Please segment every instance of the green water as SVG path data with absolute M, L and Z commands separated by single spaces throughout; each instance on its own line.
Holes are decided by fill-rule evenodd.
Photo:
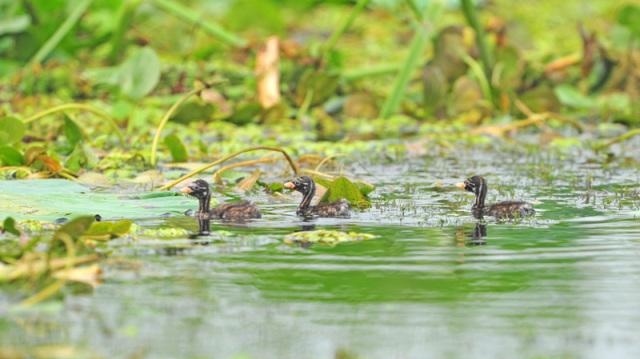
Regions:
M 377 185 L 372 208 L 345 220 L 323 219 L 304 223 L 293 215 L 297 198 L 294 194 L 279 200 L 257 194 L 252 197 L 263 209 L 264 219 L 245 225 L 212 224 L 212 236 L 196 239 L 117 239 L 109 246 L 113 253 L 105 266 L 105 282 L 91 293 L 69 294 L 63 302 L 25 311 L 3 310 L 0 322 L 0 347 L 24 349 L 63 345 L 75 348 L 74 356 L 108 358 L 332 358 L 336 357 L 383 358 L 640 358 L 640 171 L 632 166 L 594 164 L 589 156 L 550 157 L 503 153 L 498 156 L 471 151 L 448 157 L 433 157 L 373 164 L 354 162 L 347 168 L 359 177 Z M 535 202 L 537 217 L 517 223 L 478 222 L 468 214 L 472 196 L 455 190 L 452 184 L 479 172 L 489 179 L 489 200 L 516 198 Z M 330 247 L 317 245 L 307 248 L 282 244 L 284 235 L 311 227 L 376 234 L 375 239 Z M 164 197 L 137 221 L 138 225 L 152 227 L 167 222 L 196 232 L 196 220 L 179 214 L 196 203 L 185 197 Z M 64 200 L 58 213 L 49 209 L 48 216 L 64 216 Z M 9 308 L 10 296 L 0 295 L 0 304 Z M 125 203 L 142 203 L 128 197 L 122 199 Z

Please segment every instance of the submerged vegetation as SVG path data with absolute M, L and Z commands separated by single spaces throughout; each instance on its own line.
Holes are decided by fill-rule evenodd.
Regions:
M 640 133 L 640 5 L 633 1 L 598 0 L 590 2 L 544 0 L 535 2 L 479 1 L 358 0 L 354 1 L 276 0 L 171 1 L 167 0 L 0 0 L 0 178 L 6 182 L 0 195 L 0 286 L 9 289 L 10 301 L 23 307 L 99 285 L 103 265 L 112 252 L 111 239 L 170 239 L 209 234 L 209 223 L 199 222 L 198 232 L 165 222 L 144 226 L 139 220 L 181 217 L 196 205 L 177 194 L 192 178 L 205 177 L 213 184 L 214 199 L 263 196 L 264 203 L 297 205 L 299 198 L 285 190 L 282 184 L 298 176 L 310 176 L 319 186 L 318 200 L 329 203 L 345 199 L 354 211 L 376 211 L 378 218 L 414 216 L 416 223 L 442 226 L 446 219 L 424 215 L 410 199 L 377 195 L 378 203 L 371 199 L 377 184 L 358 177 L 372 164 L 397 164 L 415 158 L 450 158 L 463 148 L 514 150 L 536 154 L 546 150 L 564 156 L 588 152 L 588 161 L 604 167 L 614 162 L 637 169 L 639 157 L 628 149 Z M 278 237 L 291 251 L 316 245 L 325 249 L 348 242 L 367 243 L 380 236 L 348 228 L 316 229 L 313 225 Z M 598 192 L 602 206 L 638 207 L 638 191 L 625 187 L 605 198 L 606 189 L 591 188 L 591 179 L 561 179 L 584 188 L 584 203 L 594 202 Z M 521 170 L 551 183 L 559 173 L 546 162 Z M 44 179 L 47 185 L 9 185 L 24 179 Z M 486 226 L 476 224 L 473 240 L 486 237 Z M 413 193 L 412 183 L 386 184 Z M 438 178 L 429 191 L 447 193 Z M 459 208 L 469 201 L 461 194 Z

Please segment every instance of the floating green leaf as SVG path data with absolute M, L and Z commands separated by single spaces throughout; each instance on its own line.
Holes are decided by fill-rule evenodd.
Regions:
M 0 143 L 7 144 L 12 144 L 17 143 L 21 141 L 25 133 L 26 128 L 24 123 L 20 120 L 14 117 L 4 117 L 0 119 Z
M 15 220 L 11 217 L 7 217 L 4 221 L 3 223 L 2 230 L 4 232 L 10 233 L 14 235 L 18 236 L 20 235 L 20 231 L 16 228 L 16 224 Z
M 188 159 L 188 155 L 187 150 L 184 144 L 176 134 L 172 134 L 165 137 L 164 142 L 169 149 L 171 153 L 174 162 L 186 162 Z
M 306 231 L 296 232 L 289 234 L 284 237 L 284 242 L 288 244 L 318 244 L 335 245 L 341 243 L 368 240 L 376 237 L 374 235 L 365 233 L 353 232 L 345 232 L 330 230 L 314 230 L 312 231 Z
M 82 235 L 87 232 L 87 231 L 95 220 L 95 216 L 82 216 L 74 219 L 66 223 L 54 232 L 53 239 L 64 237 L 65 235 L 75 239 L 79 238 Z
M 366 195 L 366 194 L 371 192 L 373 188 L 369 185 L 365 187 L 364 183 L 359 185 L 355 184 L 345 177 L 341 176 L 336 178 L 332 181 L 319 178 L 314 180 L 318 183 L 328 189 L 327 191 L 321 199 L 321 202 L 334 202 L 344 198 L 353 206 L 360 208 L 367 208 L 370 206 L 370 202 Z
M 113 222 L 109 221 L 101 222 L 96 222 L 92 223 L 91 227 L 83 234 L 83 238 L 98 239 L 110 239 L 123 236 L 129 233 L 131 229 L 133 222 L 129 220 L 120 220 Z
M 14 148 L 9 146 L 0 146 L 0 164 L 8 166 L 18 166 L 24 164 L 24 158 L 21 152 Z

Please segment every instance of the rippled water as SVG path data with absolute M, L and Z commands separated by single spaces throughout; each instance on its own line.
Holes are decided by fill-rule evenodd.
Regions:
M 293 216 L 297 196 L 274 201 L 262 196 L 256 199 L 266 212 L 262 220 L 243 226 L 214 224 L 211 238 L 163 240 L 116 240 L 112 245 L 114 253 L 106 266 L 105 283 L 90 294 L 69 295 L 60 308 L 7 313 L 0 321 L 0 345 L 17 347 L 68 345 L 83 349 L 81 356 L 153 358 L 494 358 L 639 358 L 640 354 L 640 172 L 632 166 L 594 164 L 593 158 L 528 156 L 517 153 L 494 153 L 463 151 L 456 156 L 415 159 L 374 166 L 355 162 L 348 168 L 359 177 L 376 184 L 373 207 L 346 220 L 323 219 L 307 224 Z M 516 198 L 535 202 L 537 217 L 517 223 L 478 222 L 468 214 L 472 196 L 458 191 L 451 185 L 475 173 L 485 174 L 490 184 L 488 200 Z M 283 236 L 311 225 L 317 228 L 364 232 L 379 236 L 375 239 L 330 247 L 318 245 L 306 248 L 282 244 Z M 196 231 L 197 225 L 192 218 L 173 216 L 169 222 Z M 139 222 L 144 226 L 160 222 L 155 219 Z

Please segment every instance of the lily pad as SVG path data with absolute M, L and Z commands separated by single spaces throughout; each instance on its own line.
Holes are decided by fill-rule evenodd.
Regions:
M 351 205 L 362 209 L 370 207 L 370 201 L 367 197 L 367 194 L 373 190 L 373 186 L 362 183 L 359 186 L 343 176 L 340 176 L 331 181 L 319 178 L 315 179 L 316 182 L 326 188 L 328 189 L 320 201 L 323 202 L 334 202 L 345 198 Z
M 138 192 L 130 194 L 111 192 L 91 191 L 90 187 L 66 180 L 54 179 L 46 180 L 24 180 L 0 181 L 0 218 L 11 216 L 19 221 L 30 219 L 42 221 L 53 221 L 59 218 L 70 218 L 75 216 L 100 214 L 103 219 L 107 220 L 129 218 L 151 218 L 158 217 L 171 213 L 181 215 L 187 210 L 195 207 L 194 201 L 184 196 L 176 196 L 174 192 L 152 192 L 154 196 L 144 196 L 150 192 Z M 162 193 L 161 197 L 154 194 Z
M 296 232 L 289 234 L 284 237 L 284 242 L 288 244 L 323 244 L 332 246 L 341 243 L 359 241 L 372 239 L 376 237 L 375 235 L 365 233 L 353 232 L 345 232 L 330 230 L 316 230 L 312 231 L 306 231 Z

